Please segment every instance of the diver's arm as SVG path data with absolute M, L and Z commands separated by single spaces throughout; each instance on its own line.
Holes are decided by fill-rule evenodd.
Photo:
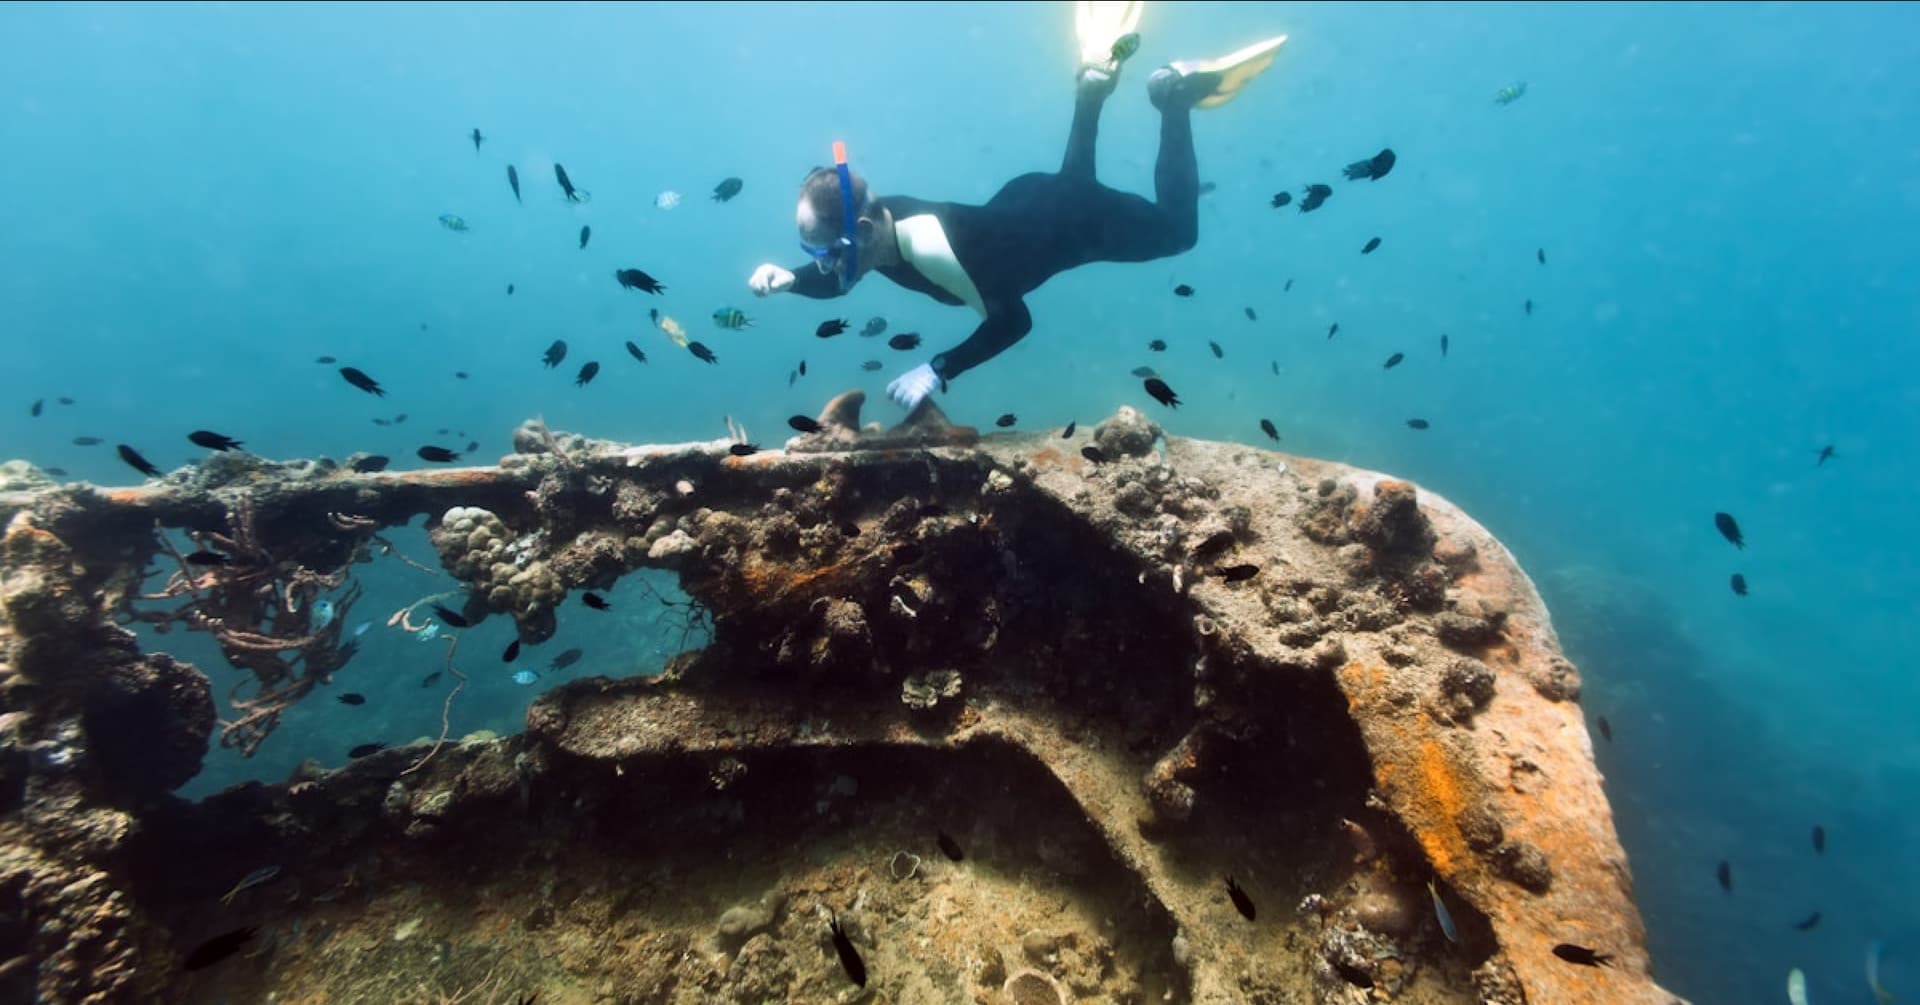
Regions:
M 840 287 L 837 274 L 823 271 L 810 263 L 793 270 L 794 281 L 787 292 L 814 299 L 830 299 L 842 296 L 844 292 Z
M 966 340 L 933 358 L 930 365 L 943 382 L 951 379 L 987 361 L 1013 345 L 1031 330 L 1032 318 L 1022 299 L 989 304 L 988 315 Z

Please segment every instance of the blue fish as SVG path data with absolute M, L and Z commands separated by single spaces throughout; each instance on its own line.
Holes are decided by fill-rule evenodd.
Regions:
M 538 675 L 534 671 L 523 669 L 514 673 L 511 678 L 515 683 L 523 686 L 535 683 L 538 679 Z
M 332 601 L 323 599 L 313 605 L 313 627 L 315 631 L 323 630 L 332 622 L 335 616 L 335 607 Z
M 1433 882 L 1429 879 L 1427 886 L 1433 902 L 1439 924 L 1448 941 L 1455 943 L 1459 941 L 1456 927 L 1450 915 L 1437 891 Z

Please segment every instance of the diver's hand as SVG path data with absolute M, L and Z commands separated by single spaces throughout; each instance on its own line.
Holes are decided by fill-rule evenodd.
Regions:
M 768 262 L 759 266 L 749 279 L 748 284 L 751 291 L 757 296 L 763 297 L 773 293 L 781 293 L 791 288 L 795 280 L 794 272 Z
M 893 380 L 887 387 L 887 394 L 903 408 L 910 410 L 919 404 L 934 388 L 939 382 L 939 378 L 930 364 L 922 364 Z

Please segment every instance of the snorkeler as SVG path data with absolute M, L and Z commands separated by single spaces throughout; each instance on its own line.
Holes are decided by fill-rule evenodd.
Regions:
M 834 167 L 814 169 L 803 182 L 796 217 L 800 239 L 814 266 L 789 270 L 770 263 L 757 267 L 747 284 L 757 296 L 786 291 L 821 300 L 843 295 L 870 270 L 945 304 L 970 306 L 983 320 L 968 338 L 890 382 L 888 396 L 910 410 L 933 390 L 1009 348 L 1031 330 L 1032 319 L 1022 297 L 1060 272 L 1091 262 L 1142 262 L 1184 253 L 1197 243 L 1199 180 L 1189 113 L 1229 102 L 1247 82 L 1271 65 L 1286 36 L 1273 37 L 1216 60 L 1174 62 L 1151 73 L 1147 95 L 1162 116 L 1153 201 L 1106 187 L 1095 178 L 1095 145 L 1100 111 L 1116 86 L 1122 63 L 1137 50 L 1141 2 L 1097 3 L 1082 1 L 1077 16 L 1081 53 L 1075 110 L 1063 163 L 1057 173 L 1030 173 L 1012 179 L 983 206 L 872 194 L 865 179 L 849 171 L 844 143 L 834 143 Z

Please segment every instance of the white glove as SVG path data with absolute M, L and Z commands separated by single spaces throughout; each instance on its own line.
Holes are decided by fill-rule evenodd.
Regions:
M 903 408 L 911 410 L 935 388 L 940 380 L 930 364 L 921 364 L 892 381 L 887 388 L 888 395 Z
M 757 296 L 764 297 L 771 293 L 784 292 L 791 288 L 795 280 L 794 272 L 768 262 L 759 266 L 750 277 L 748 283 L 750 290 Z

